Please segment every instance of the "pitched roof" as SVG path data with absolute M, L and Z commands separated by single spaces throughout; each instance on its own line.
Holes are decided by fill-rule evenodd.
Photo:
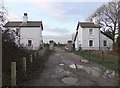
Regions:
M 110 39 L 113 40 L 113 38 L 102 31 L 100 32 Z
M 43 28 L 42 21 L 27 21 L 26 23 L 21 21 L 10 21 L 12 22 L 8 22 L 3 26 L 6 27 L 40 27 L 41 25 L 43 31 Z
M 100 26 L 95 24 L 92 22 L 78 22 L 78 26 L 79 25 L 83 28 L 100 28 Z
M 98 25 L 96 25 L 92 22 L 78 22 L 78 24 L 76 30 L 80 29 L 79 28 L 79 24 L 82 28 L 102 28 Z M 102 35 L 103 34 L 112 40 L 113 40 L 113 38 L 101 31 Z M 75 43 L 78 33 L 78 31 L 76 31 L 76 35 L 75 36 L 74 41 Z
M 78 34 L 78 30 L 75 35 L 73 43 L 74 42 L 75 42 Z

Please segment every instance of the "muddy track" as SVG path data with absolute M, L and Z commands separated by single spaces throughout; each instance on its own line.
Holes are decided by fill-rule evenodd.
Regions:
M 20 85 L 22 86 L 116 86 L 117 84 L 117 77 L 115 72 L 107 69 L 103 67 L 96 64 L 90 63 L 86 60 L 83 58 L 72 53 L 65 52 L 65 51 L 59 48 L 55 48 L 55 52 L 50 56 L 48 61 L 45 66 L 45 68 L 43 72 L 40 76 L 33 80 L 28 81 L 30 82 L 26 82 L 22 84 Z

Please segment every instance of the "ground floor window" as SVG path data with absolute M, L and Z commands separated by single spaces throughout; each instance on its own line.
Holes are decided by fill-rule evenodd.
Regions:
M 89 46 L 92 47 L 93 45 L 93 40 L 89 40 Z
M 107 46 L 107 41 L 105 39 L 103 42 L 103 46 Z
M 28 40 L 28 46 L 32 46 L 32 40 Z

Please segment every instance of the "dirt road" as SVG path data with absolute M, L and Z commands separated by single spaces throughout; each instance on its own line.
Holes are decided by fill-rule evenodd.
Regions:
M 30 82 L 26 82 L 20 85 L 23 86 L 116 86 L 117 84 L 117 74 L 113 71 L 107 69 L 103 67 L 96 64 L 90 63 L 86 60 L 83 58 L 72 53 L 65 52 L 65 51 L 59 48 L 55 48 L 55 53 L 52 54 L 49 59 L 43 72 L 40 76 L 33 80 L 28 81 Z

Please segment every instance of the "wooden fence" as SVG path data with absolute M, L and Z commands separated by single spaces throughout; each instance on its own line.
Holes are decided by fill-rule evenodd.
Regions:
M 28 63 L 32 65 L 34 60 L 38 59 L 38 52 L 34 52 L 34 53 L 29 55 L 29 59 L 28 59 L 25 57 L 23 57 L 22 67 L 23 69 L 22 68 L 23 72 L 22 70 L 24 77 L 27 73 L 25 72 L 27 72 L 27 60 L 30 60 L 28 62 L 30 62 Z M 11 86 L 17 86 L 17 82 L 16 84 L 17 79 L 16 79 L 17 77 L 16 73 L 17 75 L 17 69 L 16 71 L 17 67 L 16 64 L 17 66 L 17 62 L 11 62 Z

